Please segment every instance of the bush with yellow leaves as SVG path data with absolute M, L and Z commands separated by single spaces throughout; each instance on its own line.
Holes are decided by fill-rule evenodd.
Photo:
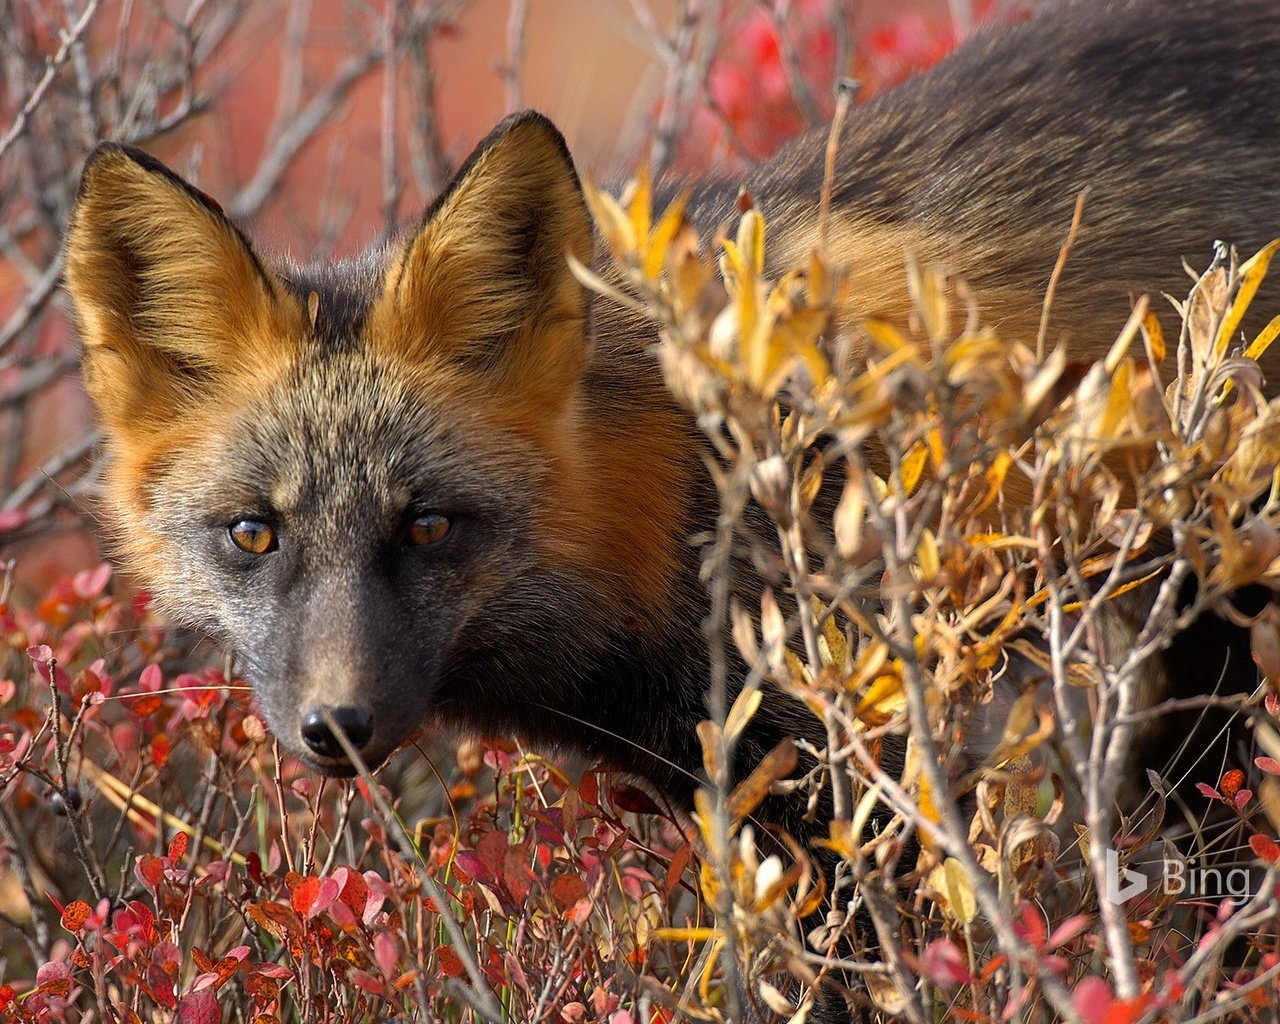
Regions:
M 669 942 L 708 943 L 698 1016 L 737 1020 L 743 995 L 794 1022 L 806 1019 L 823 978 L 848 988 L 867 1014 L 886 1018 L 1132 1020 L 1164 1013 L 1244 1015 L 1275 1001 L 1280 968 L 1272 899 L 1277 883 L 1277 704 L 1269 688 L 1280 675 L 1280 617 L 1268 602 L 1248 615 L 1230 600 L 1244 587 L 1280 581 L 1280 402 L 1266 401 L 1255 360 L 1280 332 L 1278 317 L 1238 356 L 1231 351 L 1245 313 L 1280 241 L 1240 265 L 1229 251 L 1191 288 L 1175 353 L 1143 298 L 1101 362 L 1073 365 L 1065 348 L 1035 351 L 985 328 L 962 282 L 907 259 L 914 315 L 909 324 L 868 321 L 836 330 L 845 275 L 816 248 L 805 267 L 766 277 L 766 221 L 750 204 L 708 249 L 685 219 L 683 199 L 655 216 L 651 183 L 642 175 L 619 200 L 594 191 L 588 197 L 616 264 L 608 282 L 579 266 L 580 277 L 611 300 L 638 305 L 661 326 L 660 359 L 670 390 L 700 423 L 714 452 L 723 513 L 707 552 L 712 638 L 730 637 L 748 671 L 744 687 L 731 686 L 725 658 L 713 659 L 713 718 L 701 730 L 709 783 L 697 799 L 705 897 L 717 913 L 715 927 L 661 932 Z M 826 740 L 807 779 L 817 841 L 786 856 L 758 848 L 748 814 L 796 761 L 778 750 L 735 790 L 727 766 L 766 686 L 781 688 L 811 709 Z M 1256 692 L 1228 694 L 1211 678 L 1200 693 L 1168 693 L 1159 653 L 1204 613 L 1225 614 L 1251 643 L 1256 666 L 1228 666 Z M 1170 758 L 1166 714 L 1229 718 L 1262 752 L 1226 774 L 1221 759 Z M 731 551 L 752 544 L 782 571 L 746 606 Z M 748 529 L 741 513 L 752 498 L 770 518 L 771 537 Z M 825 881 L 807 862 L 816 847 L 839 854 Z M 711 980 L 714 960 L 738 980 L 717 995 Z M 1174 788 L 1187 776 L 1200 787 L 1196 805 Z M 1163 874 L 1153 876 L 1147 859 L 1158 845 Z

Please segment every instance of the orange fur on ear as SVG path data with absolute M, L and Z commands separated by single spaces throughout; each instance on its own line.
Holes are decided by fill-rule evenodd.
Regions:
M 261 376 L 280 363 L 300 337 L 304 321 L 299 304 L 260 263 L 245 239 L 211 201 L 147 154 L 108 143 L 98 148 L 87 161 L 65 244 L 66 282 L 76 311 L 85 352 L 85 381 L 109 428 L 134 428 L 151 421 L 162 421 L 221 383 Z
M 370 347 L 405 360 L 450 363 L 482 376 L 489 387 L 555 403 L 568 397 L 587 359 L 587 293 L 569 271 L 567 255 L 589 263 L 594 239 L 579 180 L 562 137 L 548 119 L 530 111 L 508 117 L 479 145 L 388 270 L 383 294 L 369 318 Z

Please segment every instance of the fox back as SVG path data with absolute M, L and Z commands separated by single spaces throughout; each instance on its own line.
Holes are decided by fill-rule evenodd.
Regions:
M 567 267 L 566 255 L 590 263 L 597 247 L 579 181 L 561 136 L 543 116 L 523 112 L 497 126 L 404 240 L 353 259 L 315 268 L 264 259 L 211 200 L 143 153 L 106 143 L 89 158 L 66 244 L 66 276 L 83 337 L 85 382 L 101 414 L 109 459 L 105 498 L 121 555 L 175 615 L 223 641 L 241 659 L 274 733 L 321 772 L 352 770 L 334 722 L 367 762 L 380 762 L 428 720 L 586 751 L 643 774 L 683 801 L 701 764 L 695 739 L 708 673 L 699 626 L 705 602 L 693 536 L 715 522 L 715 498 L 694 424 L 668 399 L 649 351 L 656 329 L 604 300 L 593 302 Z M 1031 23 L 981 34 L 931 72 L 852 112 L 839 141 L 828 255 L 850 269 L 841 316 L 907 316 L 903 252 L 949 264 L 972 284 L 989 321 L 1004 333 L 1034 340 L 1046 286 L 1080 191 L 1088 190 L 1084 225 L 1058 290 L 1049 331 L 1083 359 L 1106 351 L 1134 292 L 1187 291 L 1179 261 L 1206 264 L 1219 237 L 1250 251 L 1280 233 L 1280 8 L 1270 0 L 1131 0 L 1119 3 L 1064 2 Z M 747 187 L 778 233 L 771 248 L 780 265 L 800 261 L 815 244 L 826 131 L 801 138 L 750 176 Z M 688 216 L 706 232 L 733 213 L 737 183 L 695 183 Z M 756 719 L 758 748 L 804 727 L 804 712 L 782 702 Z

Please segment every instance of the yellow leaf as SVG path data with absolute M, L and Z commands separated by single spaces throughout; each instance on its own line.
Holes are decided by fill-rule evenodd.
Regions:
M 712 270 L 700 255 L 700 240 L 697 232 L 689 225 L 683 223 L 681 229 L 667 248 L 669 260 L 668 270 L 673 286 L 673 301 L 677 315 L 682 318 L 695 308 L 712 276 Z
M 829 833 L 828 839 L 817 841 L 822 845 L 838 854 L 845 859 L 852 859 L 855 854 L 854 838 L 858 833 L 854 831 L 852 823 L 846 819 L 833 819 L 828 823 Z M 866 800 L 865 795 L 862 802 Z
M 739 355 L 748 383 L 759 393 L 765 393 L 765 385 L 773 375 L 782 354 L 780 346 L 775 343 L 772 327 L 772 317 L 762 310 L 763 290 L 759 282 L 752 282 L 749 286 L 741 288 L 735 297 L 739 321 Z
M 1001 491 L 1009 469 L 1013 464 L 1012 456 L 1006 451 L 1002 450 L 997 452 L 984 474 L 987 485 L 987 490 L 974 513 L 981 512 L 993 502 Z
M 836 621 L 834 613 L 822 620 L 822 630 L 818 640 L 819 652 L 825 662 L 843 673 L 847 663 L 849 652 L 845 637 Z M 815 621 L 820 620 L 824 610 L 818 598 L 810 598 Z
M 702 885 L 709 899 L 714 902 L 714 889 L 718 885 L 712 865 L 718 861 L 722 852 L 722 845 L 719 841 L 719 830 L 715 826 L 715 813 L 711 791 L 700 786 L 694 793 L 695 819 L 707 850 L 707 859 L 702 861 Z
M 1275 253 L 1280 247 L 1280 238 L 1271 242 L 1242 265 L 1240 269 L 1240 279 L 1238 289 L 1221 324 L 1214 351 L 1220 357 L 1224 355 L 1232 341 L 1247 310 L 1253 299 Z
M 950 316 L 945 277 L 934 269 L 922 266 L 913 254 L 908 254 L 906 260 L 908 290 L 915 310 L 923 322 L 929 339 L 935 342 L 941 341 L 947 336 Z
M 1185 317 L 1186 330 L 1190 341 L 1193 354 L 1193 379 L 1201 375 L 1205 368 L 1217 363 L 1211 362 L 1216 351 L 1216 336 L 1211 333 L 1215 328 L 1218 311 L 1222 309 L 1226 300 L 1226 271 L 1220 266 L 1203 274 L 1193 290 Z
M 927 432 L 925 442 L 928 447 L 932 464 L 935 469 L 941 468 L 945 461 L 945 448 L 940 428 L 934 427 Z
M 737 244 L 744 266 L 755 276 L 762 274 L 764 265 L 764 231 L 765 227 L 763 218 L 757 210 L 753 209 L 743 214 L 737 232 Z
M 1254 338 L 1245 351 L 1244 357 L 1257 361 L 1269 348 L 1280 333 L 1280 315 L 1271 320 L 1265 328 Z
M 1004 815 L 1007 820 L 1021 814 L 1034 815 L 1039 802 L 1039 787 L 1034 762 L 1026 753 L 1022 753 L 1011 759 L 1004 769 L 1010 777 L 1006 783 L 1003 804 Z
M 720 753 L 722 744 L 721 731 L 717 723 L 709 719 L 703 719 L 698 725 L 696 729 L 702 749 L 705 773 L 709 779 L 715 780 L 721 775 Z
M 933 581 L 939 574 L 941 569 L 939 551 L 932 531 L 926 528 L 922 532 L 916 555 L 923 582 L 927 583 Z
M 851 558 L 858 553 L 862 542 L 862 533 L 865 520 L 865 506 L 863 489 L 858 481 L 851 475 L 847 480 L 835 512 L 833 525 L 838 553 L 845 558 Z
M 741 254 L 736 244 L 728 239 L 721 239 L 722 250 L 721 271 L 725 279 L 726 288 L 734 297 L 741 286 L 746 274 Z
M 761 979 L 758 984 L 761 997 L 770 1010 L 781 1016 L 789 1016 L 795 1011 L 795 1007 L 786 999 L 780 991 L 765 980 Z
M 607 193 L 596 190 L 590 183 L 583 181 L 584 194 L 593 217 L 615 255 L 633 251 L 637 246 L 637 238 L 629 218 L 615 198 Z
M 1125 358 L 1117 367 L 1113 375 L 1107 401 L 1095 436 L 1106 439 L 1114 437 L 1122 424 L 1127 420 L 1132 398 L 1130 384 L 1132 362 Z
M 1025 736 L 1030 729 L 1036 716 L 1036 690 L 1025 690 L 1015 701 L 1010 710 L 1004 726 L 1001 746 L 1013 746 Z
M 1159 364 L 1163 362 L 1166 356 L 1166 346 L 1161 325 L 1154 312 L 1148 309 L 1143 319 L 1142 330 L 1146 347 L 1153 362 Z
M 878 781 L 867 790 L 856 807 L 852 821 L 847 823 L 847 831 L 843 838 L 848 849 L 847 858 L 851 859 L 854 855 L 855 845 L 859 837 L 863 835 L 872 814 L 880 803 L 880 795 L 882 791 L 882 783 Z M 832 841 L 837 839 L 836 823 L 832 821 Z
M 666 261 L 668 250 L 676 236 L 685 225 L 684 214 L 688 199 L 688 190 L 682 192 L 667 208 L 655 226 L 649 239 L 644 262 L 642 269 L 646 279 L 653 281 L 657 280 Z
M 786 639 L 785 621 L 771 588 L 766 588 L 761 595 L 761 628 L 765 646 L 770 655 L 775 655 L 785 647 Z
M 870 972 L 862 977 L 869 994 L 879 1010 L 893 1019 L 905 1015 L 908 1003 L 901 988 L 892 975 Z
M 928 776 L 925 772 L 921 772 L 918 778 L 917 789 L 917 806 L 923 820 L 937 827 L 940 820 L 940 816 L 933 798 Z M 930 849 L 936 849 L 935 830 L 931 828 L 920 831 L 921 839 Z
M 754 716 L 760 705 L 762 698 L 762 692 L 758 686 L 742 690 L 734 702 L 726 718 L 724 733 L 726 744 L 733 744 Z
M 895 352 L 908 347 L 910 343 L 904 335 L 892 324 L 886 321 L 875 319 L 866 319 L 863 324 L 864 328 L 872 340 L 887 352 Z
M 1066 350 L 1064 346 L 1058 346 L 1048 357 L 1025 388 L 1023 402 L 1028 409 L 1035 409 L 1049 395 L 1061 376 L 1067 362 Z
M 732 635 L 736 645 L 745 662 L 749 665 L 755 662 L 759 655 L 759 646 L 757 642 L 754 622 L 746 609 L 733 598 L 730 608 L 730 612 L 732 623 Z
M 831 293 L 832 277 L 820 252 L 816 248 L 810 252 L 808 268 L 805 278 L 806 292 L 806 298 L 809 304 L 815 307 L 827 305 L 831 300 Z
M 863 650 L 859 657 L 855 670 L 856 676 L 859 683 L 865 682 L 878 676 L 888 660 L 888 646 L 882 642 L 873 640 Z
M 1119 367 L 1134 339 L 1137 335 L 1144 319 L 1148 306 L 1146 297 L 1140 295 L 1123 329 L 1111 347 L 1104 361 L 1107 373 L 1114 375 Z
M 784 739 L 767 754 L 753 769 L 746 779 L 734 788 L 729 797 L 727 809 L 730 819 L 735 825 L 750 815 L 769 793 L 774 784 L 793 772 L 797 761 L 795 744 L 789 739 Z
M 975 918 L 977 909 L 971 881 L 963 865 L 954 858 L 947 858 L 943 865 L 944 889 L 951 913 L 961 925 L 969 925 Z
M 909 495 L 913 493 L 920 480 L 928 455 L 928 448 L 921 442 L 916 442 L 907 453 L 903 456 L 901 464 L 901 476 L 904 494 Z
M 652 180 L 649 165 L 642 165 L 628 188 L 628 218 L 639 247 L 647 248 L 652 220 Z
M 885 723 L 905 707 L 905 697 L 900 676 L 895 673 L 881 675 L 874 679 L 867 691 L 855 708 L 855 715 L 869 725 L 880 725 Z
M 717 938 L 720 933 L 715 929 L 707 927 L 666 927 L 653 930 L 651 934 L 651 939 L 682 942 L 684 941 L 703 942 Z

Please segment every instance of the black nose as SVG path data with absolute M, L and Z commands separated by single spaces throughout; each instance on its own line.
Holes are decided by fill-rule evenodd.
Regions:
M 326 758 L 341 758 L 345 756 L 341 743 L 330 727 L 329 718 L 346 736 L 352 746 L 359 752 L 367 745 L 372 736 L 372 722 L 370 713 L 356 707 L 341 706 L 328 709 L 328 718 L 322 709 L 313 709 L 303 716 L 300 729 L 303 740 L 314 753 Z

